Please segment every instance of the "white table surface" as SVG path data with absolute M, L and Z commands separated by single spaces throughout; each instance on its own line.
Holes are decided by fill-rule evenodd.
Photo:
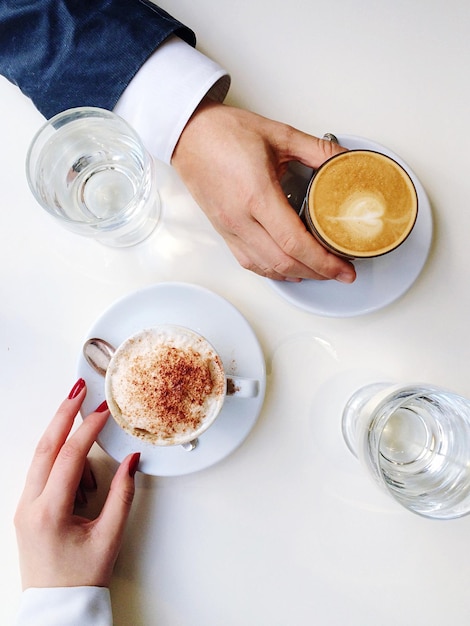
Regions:
M 401 299 L 382 310 L 363 316 L 341 319 L 315 316 L 285 302 L 264 279 L 241 269 L 171 169 L 160 166 L 164 222 L 146 243 L 128 250 L 115 251 L 62 230 L 35 204 L 24 177 L 24 152 L 43 118 L 14 86 L 0 79 L 1 186 L 0 269 L 0 384 L 2 403 L 1 469 L 2 477 L 0 623 L 11 624 L 18 604 L 20 584 L 12 518 L 35 444 L 58 404 L 75 381 L 77 360 L 83 338 L 94 321 L 114 300 L 138 288 L 166 280 L 199 284 L 230 300 L 246 317 L 262 344 L 268 371 L 266 400 L 258 422 L 243 446 L 215 466 L 187 476 L 160 478 L 137 475 L 138 493 L 111 590 L 117 626 L 327 626 L 468 625 L 470 606 L 470 517 L 450 522 L 430 522 L 401 509 L 370 482 L 341 439 L 340 412 L 347 394 L 359 383 L 379 379 L 432 382 L 470 396 L 469 270 L 470 188 L 468 169 L 470 83 L 468 79 L 470 4 L 465 0 L 286 2 L 275 0 L 210 1 L 166 0 L 161 5 L 197 30 L 201 49 L 232 71 L 233 83 L 229 101 L 321 136 L 326 131 L 369 137 L 399 154 L 416 171 L 432 202 L 435 232 L 431 253 L 419 279 Z M 115 465 L 99 448 L 93 448 L 93 462 L 101 487 L 106 488 Z

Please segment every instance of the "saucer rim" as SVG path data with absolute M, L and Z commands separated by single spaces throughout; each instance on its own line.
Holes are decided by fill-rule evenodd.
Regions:
M 176 321 L 168 322 L 185 325 L 206 337 L 210 329 L 220 339 L 207 338 L 220 355 L 229 374 L 240 375 L 239 371 L 232 371 L 225 361 L 242 363 L 243 374 L 259 380 L 259 394 L 254 398 L 235 399 L 227 398 L 216 421 L 199 439 L 199 444 L 195 450 L 187 452 L 180 446 L 156 446 L 132 436 L 121 429 L 111 415 L 97 439 L 98 445 L 117 462 L 122 461 L 129 452 L 142 452 L 139 469 L 142 473 L 157 476 L 175 476 L 189 474 L 209 467 L 225 459 L 243 443 L 255 425 L 263 406 L 266 389 L 266 363 L 260 343 L 247 319 L 231 302 L 207 288 L 191 283 L 171 281 L 156 283 L 131 292 L 116 300 L 100 314 L 92 325 L 83 341 L 93 336 L 101 336 L 107 327 L 114 329 L 103 338 L 117 345 L 121 334 L 123 340 L 133 331 L 128 328 L 142 323 L 146 318 L 148 326 L 166 323 L 160 319 L 161 315 L 176 316 Z M 80 412 L 83 419 L 104 400 L 104 378 L 91 368 L 80 352 L 77 365 L 78 376 L 87 380 L 87 394 Z M 241 409 L 234 403 L 243 401 L 243 421 L 236 419 Z M 227 342 L 227 333 L 221 335 L 228 322 L 233 332 Z M 135 312 L 135 319 L 129 320 L 124 314 L 130 310 Z M 123 321 L 118 324 L 114 321 L 117 315 Z M 135 308 L 144 303 L 146 307 Z

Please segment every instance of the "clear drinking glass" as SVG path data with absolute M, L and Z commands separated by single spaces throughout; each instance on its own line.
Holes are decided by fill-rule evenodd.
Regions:
M 470 512 L 470 400 L 449 391 L 428 385 L 394 385 L 390 383 L 379 383 L 363 387 L 354 393 L 345 406 L 342 422 L 343 434 L 349 449 L 365 466 L 379 484 L 384 487 L 402 505 L 411 511 L 426 517 L 438 519 L 450 519 L 460 517 Z
M 29 185 L 35 197 L 42 207 L 65 227 L 78 234 L 91 237 L 104 244 L 117 247 L 130 246 L 140 242 L 151 234 L 158 222 L 160 211 L 160 202 L 155 179 L 155 163 L 134 130 L 121 118 L 109 111 L 93 107 L 79 107 L 62 112 L 49 120 L 35 135 L 28 152 L 26 162 L 26 172 Z

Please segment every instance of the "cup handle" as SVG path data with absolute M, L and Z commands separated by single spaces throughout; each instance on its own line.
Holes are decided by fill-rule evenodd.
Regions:
M 256 397 L 259 392 L 259 381 L 255 379 L 244 378 L 233 376 L 227 376 L 226 381 L 227 385 L 226 390 L 226 395 L 241 398 L 249 398 Z

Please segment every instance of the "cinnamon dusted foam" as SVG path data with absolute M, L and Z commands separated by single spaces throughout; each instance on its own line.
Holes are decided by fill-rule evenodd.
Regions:
M 220 358 L 212 347 L 204 338 L 190 330 L 179 326 L 161 326 L 141 331 L 128 339 L 117 350 L 108 368 L 106 378 L 106 393 L 111 413 L 118 424 L 129 433 L 157 445 L 173 445 L 186 442 L 197 437 L 213 422 L 221 408 L 225 394 L 225 375 Z

